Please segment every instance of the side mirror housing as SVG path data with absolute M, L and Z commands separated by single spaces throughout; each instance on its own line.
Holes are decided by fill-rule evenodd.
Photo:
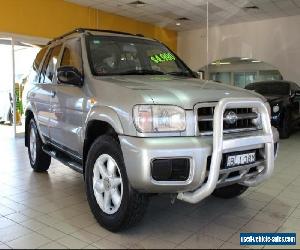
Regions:
M 57 75 L 58 83 L 67 84 L 81 87 L 83 84 L 84 78 L 82 74 L 77 68 L 70 66 L 64 66 L 57 69 Z

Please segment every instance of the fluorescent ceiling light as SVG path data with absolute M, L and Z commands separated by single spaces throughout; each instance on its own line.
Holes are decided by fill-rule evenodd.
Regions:
M 182 23 L 178 22 L 177 21 L 176 26 L 181 26 L 181 24 Z
M 229 65 L 232 63 L 228 62 L 214 62 L 210 64 L 214 65 Z
M 249 60 L 251 58 L 244 57 L 242 58 L 240 59 L 242 60 Z
M 253 60 L 252 63 L 260 63 L 262 61 L 257 60 Z

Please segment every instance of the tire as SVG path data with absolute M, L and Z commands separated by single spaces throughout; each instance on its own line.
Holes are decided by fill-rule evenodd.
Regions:
M 280 128 L 279 129 L 280 138 L 282 139 L 286 139 L 290 137 L 291 130 L 290 127 L 290 113 L 286 111 L 286 112 L 283 113 L 283 117 Z
M 28 153 L 32 169 L 36 172 L 44 172 L 48 170 L 51 163 L 51 157 L 43 151 L 42 146 L 43 148 L 43 143 L 39 135 L 36 124 L 33 118 L 29 123 L 28 130 L 28 139 L 27 137 L 28 143 Z
M 239 196 L 245 192 L 248 188 L 248 187 L 238 184 L 232 184 L 234 185 L 227 186 L 220 188 L 216 189 L 213 193 L 213 196 L 220 198 L 226 199 L 230 199 Z
M 113 136 L 103 135 L 98 138 L 92 145 L 88 153 L 85 171 L 85 179 L 87 199 L 89 203 L 91 210 L 99 224 L 110 231 L 116 232 L 132 226 L 141 220 L 145 214 L 148 203 L 148 196 L 138 192 L 131 187 L 128 179 L 121 149 L 119 144 Z M 106 202 L 107 206 L 105 206 L 104 197 L 108 197 Z M 109 165 L 112 166 L 109 171 Z M 116 198 L 113 200 L 113 196 Z

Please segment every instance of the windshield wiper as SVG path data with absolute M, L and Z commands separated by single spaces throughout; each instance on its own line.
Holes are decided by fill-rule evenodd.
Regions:
M 182 72 L 171 72 L 167 73 L 168 75 L 181 76 L 187 77 L 191 77 L 191 74 L 189 72 L 185 72 L 181 71 Z
M 119 73 L 116 75 L 165 75 L 165 73 L 161 71 L 153 70 L 148 70 L 144 69 L 142 70 L 131 70 Z

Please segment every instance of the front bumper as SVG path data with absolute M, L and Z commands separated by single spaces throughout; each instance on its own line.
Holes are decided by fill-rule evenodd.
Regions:
M 185 137 L 168 137 L 142 138 L 126 136 L 119 136 L 120 141 L 129 180 L 132 187 L 141 192 L 148 193 L 178 193 L 192 191 L 198 188 L 204 183 L 207 176 L 207 161 L 213 152 L 213 136 Z M 172 181 L 160 182 L 153 180 L 151 173 L 151 161 L 155 159 L 160 159 L 163 158 L 186 158 L 190 159 L 190 174 L 187 181 L 180 182 Z M 263 149 L 265 145 L 258 139 L 256 144 L 250 146 L 246 146 L 249 139 L 253 141 L 263 136 L 263 131 L 253 131 L 236 134 L 230 134 L 224 135 L 224 140 L 233 140 L 229 149 L 224 150 L 223 153 L 252 150 L 250 149 Z M 273 139 L 274 143 L 278 143 L 279 137 L 277 130 L 272 128 Z M 228 182 L 227 184 L 242 182 L 244 180 L 236 178 Z M 249 166 L 244 166 L 241 168 L 246 168 Z

